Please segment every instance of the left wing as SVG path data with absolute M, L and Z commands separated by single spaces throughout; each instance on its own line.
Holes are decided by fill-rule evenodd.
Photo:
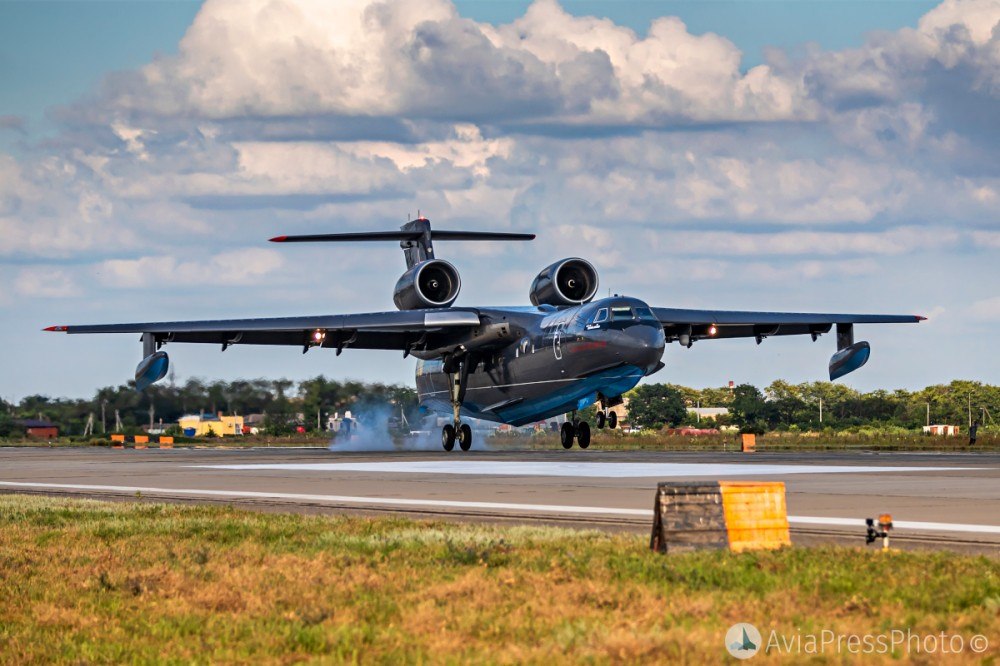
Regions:
M 440 308 L 431 310 L 413 310 L 372 313 L 294 317 L 91 325 L 50 326 L 44 330 L 72 334 L 118 333 L 140 333 L 143 344 L 143 358 L 136 370 L 137 389 L 142 389 L 165 376 L 169 362 L 166 353 L 158 350 L 164 344 L 176 342 L 218 344 L 223 351 L 235 344 L 299 346 L 305 352 L 314 347 L 335 348 L 338 356 L 344 348 L 377 349 L 396 349 L 408 353 L 453 348 L 480 348 L 506 339 L 509 335 L 509 323 L 494 324 L 475 309 L 463 308 Z
M 917 315 L 847 314 L 835 313 L 793 313 L 652 308 L 653 313 L 663 327 L 667 342 L 677 341 L 690 348 L 694 341 L 706 339 L 753 337 L 759 345 L 765 337 L 788 335 L 812 335 L 813 341 L 836 326 L 838 352 L 831 358 L 829 367 L 831 381 L 863 366 L 870 356 L 870 345 L 865 341 L 854 343 L 853 324 L 902 323 L 914 323 L 927 319 Z

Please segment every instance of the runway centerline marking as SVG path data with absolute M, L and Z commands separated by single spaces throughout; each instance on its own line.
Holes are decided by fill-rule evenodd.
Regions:
M 524 513 L 551 513 L 597 515 L 613 515 L 652 518 L 653 510 L 606 507 L 463 501 L 423 499 L 367 497 L 248 491 L 146 487 L 130 486 L 0 481 L 0 487 L 30 489 L 75 490 L 134 494 L 138 493 L 173 496 L 181 495 L 196 498 L 262 499 L 308 501 L 341 505 L 346 504 L 409 507 L 432 507 L 470 509 L 518 511 Z M 912 521 L 894 521 L 894 528 L 930 531 L 966 532 L 988 534 L 1000 534 L 1000 526 L 987 525 Z M 788 516 L 789 523 L 858 527 L 864 527 L 864 520 L 859 518 Z
M 202 464 L 188 467 L 236 471 L 370 472 L 375 473 L 475 475 L 486 476 L 535 476 L 601 478 L 660 478 L 664 479 L 703 476 L 719 477 L 758 475 L 823 474 L 852 473 L 883 473 L 979 470 L 985 468 L 971 467 L 880 466 L 758 464 L 706 463 L 611 463 L 589 462 L 542 462 L 456 460 L 452 461 L 375 461 L 369 462 Z

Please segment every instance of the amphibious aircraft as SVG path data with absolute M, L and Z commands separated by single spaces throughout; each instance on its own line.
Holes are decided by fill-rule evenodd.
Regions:
M 576 412 L 597 403 L 597 427 L 616 427 L 615 405 L 643 378 L 665 367 L 661 359 L 667 342 L 689 347 L 698 341 L 731 338 L 754 338 L 758 344 L 772 336 L 810 335 L 813 340 L 835 328 L 837 348 L 828 365 L 831 381 L 860 368 L 869 360 L 870 346 L 866 341 L 854 342 L 854 324 L 911 323 L 925 318 L 913 315 L 835 314 L 700 310 L 652 307 L 638 299 L 619 295 L 597 299 L 598 275 L 593 265 L 581 258 L 564 258 L 539 271 L 529 290 L 530 307 L 453 307 L 461 286 L 460 274 L 451 263 L 435 257 L 433 241 L 525 241 L 535 239 L 533 234 L 432 230 L 429 220 L 421 216 L 395 231 L 279 236 L 270 240 L 277 243 L 374 241 L 399 241 L 408 267 L 395 286 L 394 301 L 399 311 L 339 315 L 98 325 L 53 326 L 44 330 L 73 334 L 140 333 L 144 356 L 134 373 L 138 391 L 165 377 L 170 359 L 160 348 L 169 343 L 203 343 L 220 345 L 223 351 L 234 345 L 285 345 L 299 347 L 304 353 L 315 347 L 334 349 L 339 356 L 344 349 L 397 350 L 417 358 L 416 383 L 422 409 L 452 417 L 440 433 L 444 450 L 470 450 L 473 430 L 463 417 L 520 425 L 570 413 L 560 432 L 563 448 L 590 446 L 590 425 L 576 418 Z

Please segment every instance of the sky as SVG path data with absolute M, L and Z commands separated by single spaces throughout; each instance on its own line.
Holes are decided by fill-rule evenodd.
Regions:
M 996 328 L 1000 320 L 1000 1 L 890 2 L 741 1 L 677 2 L 529 2 L 212 1 L 194 2 L 1 2 L 0 19 L 0 396 L 11 401 L 32 394 L 79 397 L 131 378 L 142 347 L 127 336 L 67 336 L 40 333 L 47 325 L 391 310 L 392 285 L 405 266 L 397 246 L 269 246 L 265 239 L 284 233 L 393 229 L 420 210 L 438 227 L 536 232 L 530 246 L 451 243 L 435 248 L 462 272 L 463 291 L 455 305 L 524 305 L 532 275 L 563 256 L 583 256 L 600 270 L 602 291 L 633 295 L 659 306 L 804 311 L 912 313 L 930 317 L 918 326 L 859 326 L 855 335 L 873 344 L 870 364 L 841 381 L 857 388 L 916 388 L 953 379 L 1000 381 Z M 796 339 L 704 341 L 689 349 L 669 345 L 657 380 L 695 386 L 823 380 L 834 342 Z M 412 383 L 413 361 L 391 352 L 322 353 L 297 350 L 177 346 L 169 351 L 177 378 L 328 377 Z

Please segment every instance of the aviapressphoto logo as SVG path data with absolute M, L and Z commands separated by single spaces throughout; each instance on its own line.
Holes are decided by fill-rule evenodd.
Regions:
M 761 646 L 762 636 L 758 630 L 754 625 L 747 623 L 737 623 L 730 628 L 726 634 L 725 639 L 726 648 L 731 655 L 739 659 L 747 659 L 756 655 Z
M 726 647 L 731 655 L 739 659 L 749 659 L 762 650 L 765 654 L 795 655 L 849 654 L 854 655 L 932 655 L 983 654 L 990 649 L 990 639 L 980 633 L 972 636 L 949 632 L 927 633 L 914 632 L 910 629 L 894 629 L 881 633 L 853 634 L 839 633 L 825 628 L 812 633 L 798 630 L 783 632 L 772 629 L 763 636 L 754 625 L 747 623 L 737 623 L 726 632 L 725 641 Z

